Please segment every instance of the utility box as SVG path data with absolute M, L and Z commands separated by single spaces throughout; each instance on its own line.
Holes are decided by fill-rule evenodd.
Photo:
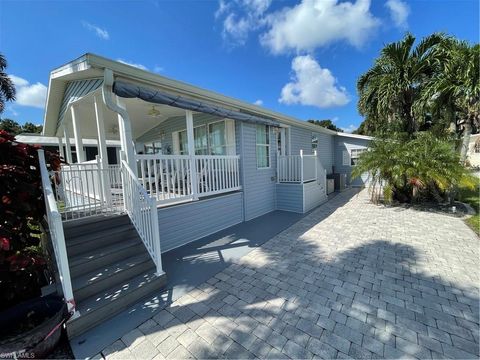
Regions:
M 331 179 L 327 179 L 327 195 L 333 193 L 335 190 L 335 183 L 333 178 Z

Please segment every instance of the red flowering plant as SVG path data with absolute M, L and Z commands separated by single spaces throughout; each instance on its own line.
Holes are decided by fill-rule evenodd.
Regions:
M 19 302 L 39 295 L 41 286 L 46 283 L 46 277 L 42 274 L 45 267 L 45 261 L 42 250 L 39 246 L 40 238 L 40 229 L 39 225 L 45 213 L 45 209 L 37 151 L 40 147 L 16 142 L 13 136 L 0 129 L 0 310 L 7 308 Z M 46 152 L 46 161 L 51 170 L 57 170 L 60 166 L 60 159 L 57 153 Z

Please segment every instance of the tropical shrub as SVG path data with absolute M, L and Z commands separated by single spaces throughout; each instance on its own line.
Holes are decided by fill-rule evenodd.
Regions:
M 42 273 L 45 263 L 39 244 L 40 222 L 45 214 L 45 210 L 37 151 L 39 147 L 15 142 L 14 137 L 0 129 L 0 310 L 39 294 L 44 277 Z M 60 165 L 60 160 L 57 154 L 46 152 L 46 159 L 51 170 L 57 170 Z
M 389 138 L 381 137 L 372 141 L 369 151 L 362 153 L 356 166 L 352 171 L 352 178 L 360 176 L 365 173 L 369 173 L 370 188 L 373 201 L 377 201 L 381 192 L 385 201 L 415 202 L 429 200 L 440 202 L 447 200 L 454 189 L 460 185 L 470 188 L 475 187 L 475 181 L 469 173 L 459 162 L 459 154 L 455 151 L 452 141 L 437 138 L 431 132 L 420 132 L 415 134 L 413 138 L 408 138 L 403 135 L 396 134 Z

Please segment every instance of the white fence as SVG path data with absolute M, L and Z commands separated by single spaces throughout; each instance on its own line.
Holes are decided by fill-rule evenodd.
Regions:
M 277 155 L 277 181 L 283 183 L 302 183 L 315 180 L 317 179 L 317 170 L 318 160 L 316 154 L 310 155 L 304 155 L 302 150 L 300 155 Z
M 39 162 L 43 192 L 46 206 L 46 215 L 51 239 L 54 251 L 61 284 L 65 301 L 66 301 L 69 312 L 74 313 L 75 311 L 75 303 L 73 294 L 68 259 L 63 228 L 62 221 L 62 217 L 58 209 L 54 193 L 51 184 L 50 176 L 47 169 L 44 154 L 44 150 L 38 150 Z
M 58 201 L 64 220 L 69 220 L 78 218 L 91 216 L 107 212 L 118 212 L 122 210 L 122 188 L 119 165 L 111 165 L 107 168 L 102 168 L 101 160 L 98 156 L 95 161 L 64 166 L 61 167 L 61 170 L 55 173 L 55 180 L 56 200 Z
M 157 275 L 163 274 L 161 259 L 160 240 L 156 200 L 148 194 L 146 189 L 139 181 L 133 172 L 129 167 L 125 160 L 121 161 L 121 173 L 123 178 L 124 194 L 124 208 L 130 218 L 145 246 L 156 266 L 157 270 Z
M 150 155 L 137 155 L 140 182 L 146 189 L 148 194 L 155 198 L 159 204 L 192 199 L 202 196 L 207 196 L 241 189 L 239 170 L 239 156 L 212 156 L 164 155 L 152 154 Z

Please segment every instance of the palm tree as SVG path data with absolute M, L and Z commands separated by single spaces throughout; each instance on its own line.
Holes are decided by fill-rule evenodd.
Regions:
M 378 129 L 393 129 L 406 132 L 411 135 L 417 130 L 422 114 L 416 114 L 414 105 L 419 96 L 425 83 L 435 73 L 440 62 L 438 58 L 441 54 L 433 50 L 446 38 L 443 34 L 437 33 L 428 36 L 415 46 L 415 37 L 411 34 L 407 33 L 401 41 L 388 44 L 382 49 L 380 57 L 376 59 L 374 66 L 359 78 L 357 85 L 359 96 L 358 108 L 360 113 L 366 117 L 367 127 Z
M 471 46 L 466 42 L 448 38 L 438 50 L 442 59 L 441 70 L 427 82 L 422 98 L 423 104 L 438 116 L 445 113 L 451 124 L 452 129 L 462 134 L 462 140 L 459 147 L 460 160 L 463 164 L 466 158 L 472 127 L 479 127 L 480 121 L 480 87 L 479 83 L 480 73 L 480 44 Z
M 8 101 L 14 101 L 16 93 L 15 88 L 13 82 L 6 73 L 5 71 L 7 67 L 7 62 L 4 56 L 0 53 L 0 113 L 4 112 L 5 102 Z

